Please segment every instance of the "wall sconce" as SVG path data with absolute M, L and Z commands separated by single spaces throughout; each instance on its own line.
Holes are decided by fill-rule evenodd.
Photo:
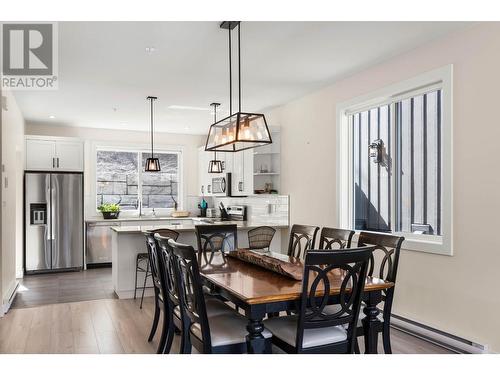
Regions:
M 369 156 L 374 163 L 381 163 L 383 160 L 383 148 L 384 144 L 382 140 L 380 139 L 376 139 L 368 146 L 369 148 Z

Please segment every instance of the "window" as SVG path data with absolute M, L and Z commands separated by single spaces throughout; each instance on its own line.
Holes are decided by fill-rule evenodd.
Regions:
M 134 152 L 108 151 L 97 151 L 97 163 L 96 167 L 97 189 L 97 206 L 106 203 L 119 203 L 122 210 L 136 210 L 138 202 L 138 191 L 139 171 L 138 154 Z
M 341 225 L 357 230 L 396 233 L 406 237 L 405 246 L 411 249 L 451 255 L 451 195 L 451 67 L 446 67 L 392 86 L 375 93 L 340 105 L 338 109 L 339 121 L 339 212 Z
M 96 150 L 96 207 L 104 203 L 119 203 L 122 211 L 138 211 L 141 204 L 144 212 L 153 209 L 157 212 L 173 209 L 176 204 L 180 204 L 180 152 L 159 152 L 154 155 L 160 159 L 161 172 L 144 172 L 145 159 L 151 154 L 145 152 L 137 151 L 125 151 L 103 150 Z
M 177 153 L 160 153 L 156 154 L 160 162 L 161 172 L 142 172 L 142 208 L 168 208 L 172 209 L 178 201 L 178 187 L 179 179 L 178 173 L 179 159 Z M 142 160 L 144 161 L 152 154 L 148 153 L 142 153 Z

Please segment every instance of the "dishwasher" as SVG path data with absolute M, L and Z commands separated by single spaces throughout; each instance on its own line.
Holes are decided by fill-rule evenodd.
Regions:
M 87 267 L 106 266 L 111 265 L 112 259 L 112 233 L 110 228 L 113 226 L 121 226 L 121 222 L 114 222 L 110 223 L 104 222 L 92 222 L 86 224 L 86 259 Z

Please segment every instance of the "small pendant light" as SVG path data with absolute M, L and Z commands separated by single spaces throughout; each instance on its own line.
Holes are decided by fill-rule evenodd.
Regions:
M 214 154 L 214 159 L 209 161 L 208 172 L 209 173 L 222 173 L 223 171 L 222 161 L 221 160 L 217 160 L 217 151 L 215 151 Z M 209 104 L 214 108 L 214 123 L 218 122 L 217 121 L 217 107 L 220 106 L 220 103 L 213 103 Z
M 211 125 L 207 138 L 205 150 L 210 151 L 236 152 L 273 143 L 271 137 L 264 114 L 248 113 L 241 111 L 241 64 L 240 41 L 240 22 L 236 21 L 225 21 L 219 27 L 228 30 L 229 38 L 229 78 L 230 112 L 229 117 L 223 119 Z M 238 26 L 238 103 L 239 107 L 237 112 L 233 115 L 232 108 L 232 71 L 231 48 L 231 31 Z
M 158 172 L 161 170 L 160 165 L 159 159 L 154 157 L 154 152 L 153 148 L 154 142 L 154 101 L 158 99 L 157 97 L 151 96 L 146 97 L 148 98 L 146 99 L 150 101 L 151 112 L 150 116 L 151 122 L 151 157 L 147 158 L 146 160 L 145 167 L 145 171 L 148 172 Z

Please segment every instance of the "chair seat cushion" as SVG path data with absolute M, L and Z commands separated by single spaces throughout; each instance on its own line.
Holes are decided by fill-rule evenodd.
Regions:
M 340 311 L 340 305 L 336 304 L 338 305 L 330 305 L 325 307 L 323 311 L 326 313 L 324 314 L 333 314 L 339 311 Z M 358 327 L 362 327 L 362 319 L 366 316 L 363 311 L 363 307 L 364 307 L 362 304 L 358 319 L 357 326 Z M 345 323 L 344 328 L 347 328 L 348 325 L 346 324 Z
M 210 319 L 210 317 L 224 314 L 234 314 L 234 311 L 227 305 L 221 301 L 214 298 L 205 298 L 205 302 L 207 311 L 207 315 Z M 180 311 L 180 306 L 175 306 L 173 311 L 176 316 L 180 319 L 181 318 Z
M 347 332 L 342 326 L 335 326 L 333 327 L 327 327 L 312 329 L 308 329 L 304 331 L 303 344 L 303 348 L 309 348 L 343 341 L 347 339 Z M 271 332 L 274 336 L 292 346 L 296 346 L 296 338 L 298 319 L 297 314 L 292 316 L 288 316 L 276 318 L 272 318 L 265 321 L 265 325 Z
M 233 312 L 234 313 L 209 317 L 209 323 L 212 346 L 214 347 L 245 343 L 248 332 L 246 328 L 248 320 Z M 202 334 L 200 325 L 196 323 L 191 326 L 191 333 L 202 341 Z M 267 339 L 271 338 L 271 334 L 269 330 L 265 329 L 261 334 Z

